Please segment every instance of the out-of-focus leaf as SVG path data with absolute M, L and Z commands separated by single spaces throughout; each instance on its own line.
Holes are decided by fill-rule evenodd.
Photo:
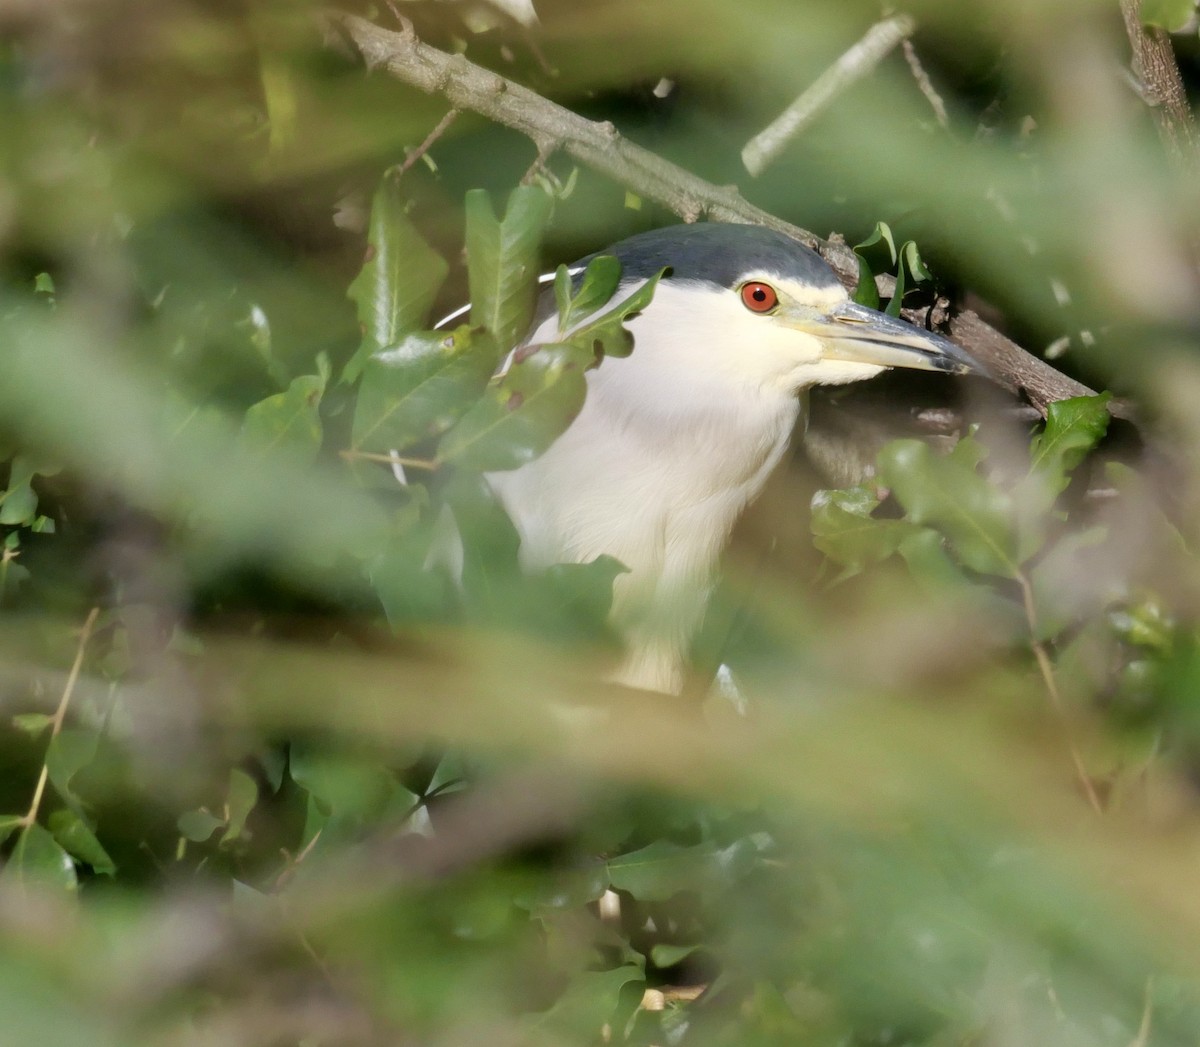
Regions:
M 50 781 L 63 797 L 74 803 L 79 802 L 72 789 L 72 781 L 75 775 L 95 759 L 99 738 L 96 732 L 80 728 L 65 728 L 51 740 L 46 752 L 46 766 Z
M 540 242 L 552 209 L 553 199 L 539 186 L 518 186 L 510 195 L 503 220 L 497 220 L 489 195 L 483 190 L 473 190 L 466 195 L 466 237 L 472 325 L 486 327 L 503 350 L 513 346 L 526 332 L 532 319 L 537 290 L 537 277 Z
M 35 737 L 41 733 L 54 722 L 54 717 L 48 714 L 38 713 L 15 714 L 12 719 L 13 726 L 25 733 Z
M 756 847 L 750 840 L 740 840 L 727 847 L 722 848 L 707 844 L 685 847 L 660 839 L 642 849 L 612 858 L 606 863 L 611 888 L 627 892 L 642 902 L 669 900 L 682 890 L 726 886 L 751 868 L 757 855 Z
M 972 437 L 964 437 L 952 454 L 940 458 L 923 442 L 916 440 L 899 440 L 887 445 L 879 454 L 879 475 L 905 509 L 910 522 L 932 526 L 946 536 L 960 560 L 973 571 L 1013 578 L 1019 569 L 1017 542 L 1011 501 L 1005 493 L 977 473 L 975 467 L 981 448 Z
M 51 814 L 48 820 L 48 826 L 54 838 L 70 855 L 92 867 L 95 873 L 112 876 L 116 871 L 116 866 L 92 830 L 74 810 L 61 809 Z
M 242 839 L 246 834 L 246 821 L 259 800 L 259 792 L 257 782 L 242 770 L 234 769 L 230 774 L 227 802 L 226 828 L 221 841 L 221 846 L 226 847 Z
M 536 458 L 560 435 L 582 408 L 586 390 L 584 371 L 593 361 L 592 351 L 573 344 L 547 344 L 515 360 L 508 370 L 443 438 L 438 449 L 437 460 L 480 472 L 514 469 Z
M 223 820 L 215 815 L 205 810 L 199 809 L 182 813 L 177 820 L 177 827 L 182 835 L 193 842 L 202 843 L 208 840 L 216 830 L 225 824 Z
M 1156 26 L 1171 32 L 1177 32 L 1186 26 L 1196 11 L 1195 0 L 1142 0 L 1139 12 L 1142 23 L 1148 26 Z
M 1111 591 L 1115 580 L 1096 559 L 1098 555 L 1103 557 L 1103 547 L 1109 535 L 1105 527 L 1092 527 L 1085 530 L 1071 533 L 1054 543 L 1029 571 L 1036 615 L 1035 639 L 1042 640 L 1052 639 L 1082 616 L 1096 612 L 1124 595 L 1123 590 Z
M 832 561 L 844 568 L 839 578 L 846 578 L 858 573 L 870 564 L 886 559 L 895 553 L 906 539 L 923 528 L 907 520 L 877 519 L 870 514 L 879 505 L 879 498 L 868 488 L 859 486 L 851 489 L 818 491 L 812 501 L 811 526 L 815 546 Z
M 0 883 L 16 884 L 23 887 L 56 888 L 72 891 L 78 888 L 78 877 L 74 862 L 68 853 L 49 831 L 37 823 L 21 830 L 12 851 L 0 872 Z
M 354 381 L 358 377 L 367 358 L 381 349 L 398 343 L 405 335 L 424 326 L 430 309 L 448 271 L 446 261 L 428 246 L 407 216 L 405 199 L 396 176 L 385 174 L 373 199 L 369 223 L 367 257 L 362 269 L 347 292 L 356 305 L 359 322 L 363 332 L 363 343 L 343 372 L 343 380 Z
M 270 396 L 254 405 L 247 411 L 240 436 L 241 443 L 254 453 L 267 454 L 281 448 L 289 449 L 310 461 L 316 457 L 322 443 L 323 431 L 319 408 L 326 384 L 325 374 L 299 376 L 292 381 L 286 391 Z
M 602 356 L 627 357 L 634 348 L 634 337 L 624 328 L 624 322 L 646 308 L 652 299 L 659 280 L 667 270 L 664 268 L 648 280 L 615 306 L 600 316 L 585 322 L 563 337 L 567 343 L 589 349 L 597 359 Z
M 402 788 L 377 760 L 325 751 L 315 746 L 297 744 L 292 746 L 289 758 L 289 772 L 294 782 L 306 790 L 332 813 L 342 819 L 362 820 L 378 816 L 390 805 L 398 789 L 402 792 L 404 802 L 415 803 L 418 798 Z
M 24 820 L 24 815 L 0 815 L 0 844 L 4 843 L 12 833 L 16 829 L 21 826 Z
M 553 1030 L 556 1034 L 570 1037 L 569 1042 L 591 1042 L 598 1038 L 598 1032 L 612 1016 L 618 1007 L 621 991 L 629 983 L 644 980 L 644 973 L 640 967 L 633 965 L 625 965 L 605 971 L 585 971 L 575 974 L 558 1000 L 546 1011 L 533 1017 L 528 1023 L 532 1030 Z
M 1045 542 L 1054 504 L 1069 482 L 1071 472 L 1105 435 L 1110 418 L 1106 405 L 1111 398 L 1109 393 L 1079 397 L 1053 403 L 1049 406 L 1044 430 L 1031 442 L 1031 462 L 1029 474 L 1018 486 L 1014 499 L 1019 518 L 1021 537 L 1020 557 L 1025 560 L 1039 551 Z
M 499 361 L 495 340 L 484 330 L 463 325 L 450 332 L 411 333 L 396 346 L 374 355 L 366 361 L 355 410 L 352 442 L 355 449 L 380 453 L 409 446 L 418 440 L 441 435 L 466 413 L 483 392 Z
M 650 953 L 650 958 L 654 965 L 660 968 L 667 968 L 675 965 L 694 953 L 700 946 L 696 944 L 686 944 L 682 945 L 659 943 L 653 946 Z

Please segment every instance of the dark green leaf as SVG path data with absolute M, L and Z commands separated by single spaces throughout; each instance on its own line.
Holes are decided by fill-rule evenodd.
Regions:
M 611 970 L 601 971 L 585 971 L 575 974 L 557 1001 L 546 1011 L 533 1017 L 529 1023 L 533 1030 L 549 1029 L 560 1035 L 570 1036 L 570 1042 L 588 1043 L 597 1039 L 597 1032 L 612 1016 L 618 1007 L 621 990 L 629 983 L 644 980 L 644 973 L 639 966 L 625 965 Z
M 748 840 L 739 840 L 724 849 L 707 844 L 685 847 L 660 839 L 642 849 L 610 859 L 607 863 L 610 885 L 614 889 L 625 891 L 642 902 L 669 900 L 682 890 L 701 890 L 707 887 L 725 887 L 751 868 L 757 854 L 755 845 Z
M 255 454 L 268 454 L 285 447 L 310 461 L 315 458 L 320 449 L 323 433 L 319 407 L 325 388 L 324 375 L 299 376 L 292 381 L 286 391 L 268 397 L 252 406 L 246 413 L 240 436 L 241 444 Z
M 586 390 L 584 371 L 594 361 L 591 351 L 572 344 L 552 344 L 539 346 L 514 361 L 503 378 L 493 384 L 480 400 L 442 440 L 438 450 L 438 460 L 479 472 L 514 469 L 536 458 L 560 435 L 582 408 Z
M 79 802 L 70 787 L 74 776 L 95 759 L 99 738 L 94 731 L 78 728 L 65 728 L 52 739 L 47 749 L 46 765 L 50 781 L 61 796 L 73 803 Z
M 466 195 L 466 238 L 472 326 L 485 326 L 503 349 L 514 345 L 526 334 L 532 318 L 538 287 L 537 282 L 540 242 L 552 209 L 553 199 L 540 187 L 519 185 L 510 195 L 503 221 L 497 220 L 490 198 L 485 190 L 473 190 Z
M 443 434 L 477 401 L 495 370 L 499 356 L 495 341 L 485 330 L 464 325 L 451 332 L 426 332 L 410 334 L 396 346 L 376 354 L 366 361 L 355 410 L 352 441 L 355 449 L 380 453 L 409 446 L 416 441 Z
M 116 866 L 91 829 L 74 810 L 61 809 L 51 814 L 48 820 L 48 826 L 55 840 L 70 854 L 76 859 L 90 866 L 96 873 L 111 876 L 116 872 Z
M 679 945 L 662 943 L 657 943 L 651 949 L 650 958 L 654 965 L 660 968 L 666 968 L 676 965 L 702 947 L 696 944 Z
M 1016 536 L 1011 499 L 977 473 L 975 467 L 981 448 L 971 436 L 959 442 L 963 449 L 945 457 L 939 457 L 923 442 L 916 440 L 899 440 L 887 445 L 879 454 L 879 474 L 904 508 L 910 522 L 931 526 L 945 535 L 960 560 L 973 571 L 1013 578 L 1019 569 Z
M 354 301 L 363 335 L 363 344 L 343 371 L 343 380 L 352 381 L 358 377 L 367 358 L 379 350 L 398 343 L 404 336 L 426 324 L 429 311 L 448 271 L 446 261 L 427 245 L 407 216 L 405 198 L 395 177 L 388 173 L 383 179 L 373 199 L 368 231 L 367 257 L 362 269 L 350 286 L 348 295 Z
M 589 350 L 597 358 L 603 355 L 618 357 L 628 357 L 634 346 L 633 337 L 624 327 L 624 322 L 645 309 L 652 299 L 659 280 L 667 270 L 664 268 L 657 273 L 615 306 L 600 316 L 585 322 L 565 336 L 566 342 Z

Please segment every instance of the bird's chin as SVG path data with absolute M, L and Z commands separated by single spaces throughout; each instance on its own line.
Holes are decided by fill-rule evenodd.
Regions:
M 885 366 L 851 361 L 831 360 L 825 360 L 806 365 L 796 370 L 794 386 L 797 391 L 817 385 L 842 385 L 870 379 L 887 370 Z

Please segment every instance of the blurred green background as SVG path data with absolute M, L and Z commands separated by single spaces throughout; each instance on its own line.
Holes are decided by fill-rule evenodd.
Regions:
M 1117 0 L 912 2 L 912 51 L 946 109 L 942 122 L 901 49 L 828 106 L 759 178 L 742 168 L 741 148 L 883 15 L 869 2 L 535 0 L 535 9 L 467 0 L 411 0 L 341 8 L 464 54 L 813 232 L 862 242 L 880 221 L 919 246 L 937 293 L 972 309 L 1073 376 L 1135 402 L 1144 449 L 1123 465 L 1082 457 L 1102 440 L 1106 417 L 1095 402 L 1061 414 L 1041 436 L 993 417 L 949 460 L 884 454 L 886 487 L 817 498 L 802 453 L 744 527 L 696 659 L 724 669 L 703 701 L 618 693 L 599 682 L 612 642 L 603 625 L 613 564 L 522 576 L 512 528 L 464 463 L 398 485 L 360 437 L 379 369 L 363 371 L 375 293 L 407 300 L 408 332 L 465 301 L 464 198 L 485 189 L 500 216 L 519 182 L 547 189 L 546 222 L 517 223 L 546 270 L 675 216 L 558 154 L 539 169 L 531 142 L 466 112 L 418 156 L 448 106 L 364 65 L 320 5 L 294 0 L 0 2 L 0 910 L 0 1042 L 46 1044 L 437 1044 L 1185 1045 L 1199 1038 L 1200 574 L 1197 570 L 1200 179 L 1196 153 L 1169 149 L 1130 69 L 1130 43 Z M 1187 91 L 1200 87 L 1200 40 L 1187 3 L 1147 2 L 1143 15 L 1168 26 Z M 447 507 L 457 516 L 466 556 L 460 581 L 438 563 L 438 531 Z M 400 259 L 389 285 L 356 278 L 381 244 L 372 208 Z

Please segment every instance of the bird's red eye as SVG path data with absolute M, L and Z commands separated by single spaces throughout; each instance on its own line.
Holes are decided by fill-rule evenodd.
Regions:
M 776 292 L 770 285 L 760 282 L 751 281 L 742 286 L 740 292 L 743 303 L 747 308 L 754 312 L 763 313 L 769 312 L 778 305 L 778 297 Z

